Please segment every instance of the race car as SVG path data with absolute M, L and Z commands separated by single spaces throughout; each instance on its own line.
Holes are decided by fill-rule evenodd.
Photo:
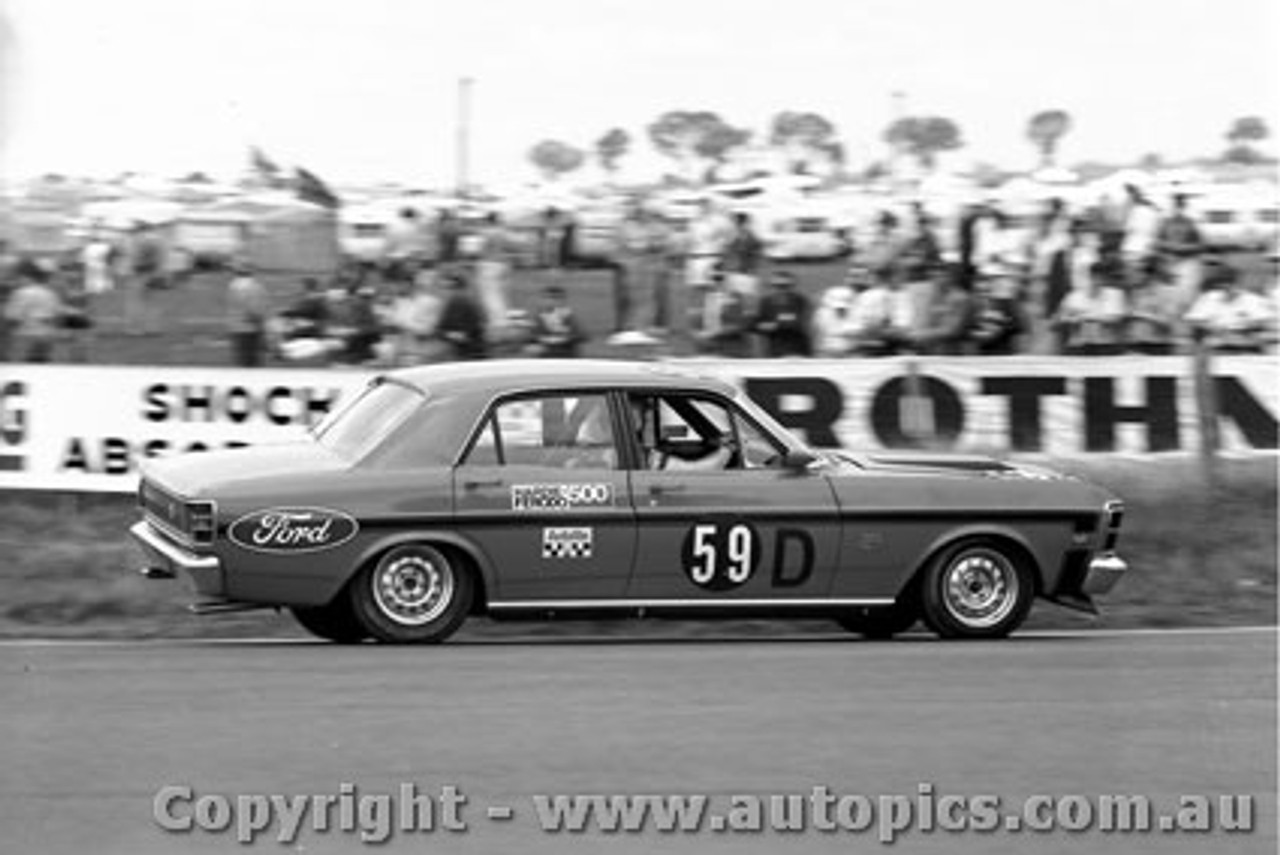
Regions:
M 1036 597 L 1090 613 L 1127 569 L 1115 549 L 1123 514 L 1122 502 L 1098 486 L 1045 470 L 972 456 L 832 452 L 808 447 L 730 383 L 658 362 L 497 360 L 402 369 L 378 377 L 301 442 L 181 455 L 146 462 L 138 494 L 143 518 L 130 531 L 146 558 L 143 574 L 156 579 L 188 575 L 202 599 L 191 608 L 199 613 L 286 606 L 307 631 L 336 642 L 439 642 L 454 633 L 467 617 L 825 618 L 870 638 L 888 638 L 920 622 L 945 639 L 1003 637 L 1022 624 Z

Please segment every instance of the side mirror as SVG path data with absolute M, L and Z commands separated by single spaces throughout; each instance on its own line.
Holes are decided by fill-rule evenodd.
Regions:
M 807 451 L 791 451 L 785 452 L 780 463 L 780 468 L 789 473 L 798 475 L 807 473 L 811 465 L 818 459 Z

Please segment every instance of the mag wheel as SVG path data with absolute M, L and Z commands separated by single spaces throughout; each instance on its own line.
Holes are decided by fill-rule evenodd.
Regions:
M 919 611 L 914 602 L 902 601 L 889 606 L 867 607 L 853 610 L 837 618 L 837 623 L 844 629 L 871 639 L 888 639 L 909 629 L 915 624 L 919 616 Z
M 469 572 L 437 548 L 424 544 L 412 544 L 393 548 L 359 573 L 350 588 L 352 605 L 356 616 L 369 634 L 381 641 L 393 643 L 422 643 L 443 641 L 459 627 L 469 611 L 473 592 L 473 582 Z
M 370 635 L 364 626 L 355 616 L 348 600 L 344 596 L 340 596 L 331 603 L 323 606 L 309 607 L 294 607 L 290 610 L 297 622 L 310 633 L 322 639 L 343 644 L 353 644 L 361 642 Z
M 1006 636 L 1021 624 L 1029 611 L 1035 593 L 1034 582 L 1030 570 L 1020 555 L 999 540 L 982 538 L 964 541 L 946 548 L 935 557 L 925 571 L 922 587 L 923 618 L 932 631 L 944 638 L 996 638 Z

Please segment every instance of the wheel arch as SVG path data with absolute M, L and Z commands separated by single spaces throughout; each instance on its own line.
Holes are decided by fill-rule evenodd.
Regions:
M 906 578 L 899 592 L 899 598 L 917 583 L 930 563 L 945 550 L 965 541 L 979 539 L 995 540 L 1009 546 L 1017 559 L 1025 562 L 1035 584 L 1035 596 L 1040 597 L 1046 589 L 1043 563 L 1028 539 L 1015 529 L 1007 525 L 983 523 L 973 523 L 951 529 L 937 536 L 922 552 L 922 556 Z
M 475 589 L 471 614 L 487 613 L 488 593 L 496 583 L 495 571 L 483 553 L 473 542 L 453 531 L 434 529 L 424 529 L 389 534 L 366 545 L 361 551 L 344 578 L 336 596 L 349 585 L 361 570 L 393 548 L 410 544 L 425 544 L 442 550 L 450 557 L 456 557 L 474 577 Z

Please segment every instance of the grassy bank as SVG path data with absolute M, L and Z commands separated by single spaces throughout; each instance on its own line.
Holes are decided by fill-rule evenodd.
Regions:
M 1277 471 L 1274 459 L 1225 462 L 1221 487 L 1211 495 L 1202 489 L 1192 462 L 1114 462 L 1067 463 L 1059 466 L 1108 486 L 1124 498 L 1129 508 L 1119 548 L 1132 567 L 1129 577 L 1103 601 L 1103 617 L 1093 620 L 1043 603 L 1034 610 L 1029 626 L 1043 628 L 1095 626 L 1106 627 L 1197 626 L 1275 624 L 1277 609 Z M 0 495 L 0 635 L 10 637 L 88 637 L 301 636 L 290 618 L 267 612 L 212 618 L 194 618 L 184 611 L 191 594 L 185 582 L 148 582 L 135 572 L 140 560 L 125 532 L 136 517 L 132 497 Z M 482 635 L 584 633 L 621 633 L 679 637 L 687 635 L 829 631 L 829 624 L 675 624 L 663 622 L 613 624 L 496 625 L 474 620 L 463 633 Z

